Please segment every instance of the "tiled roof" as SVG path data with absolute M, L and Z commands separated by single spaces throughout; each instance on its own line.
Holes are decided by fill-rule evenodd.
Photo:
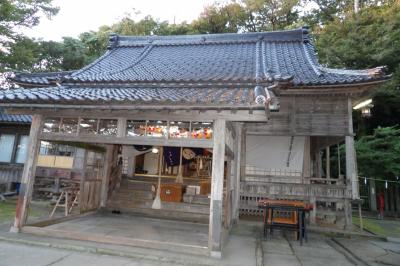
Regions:
M 49 86 L 53 85 L 57 82 L 60 82 L 62 78 L 73 73 L 73 71 L 62 71 L 58 72 L 42 72 L 32 73 L 20 72 L 16 72 L 14 76 L 10 78 L 10 80 L 22 86 L 26 85 L 33 86 Z
M 191 88 L 145 88 L 123 87 L 77 87 L 73 88 L 69 87 L 52 87 L 50 88 L 14 89 L 0 94 L 0 103 L 23 103 L 29 101 L 38 104 L 43 104 L 55 102 L 65 104 L 70 104 L 74 103 L 83 104 L 100 104 L 104 103 L 133 104 L 137 103 L 144 104 L 150 104 L 154 103 L 161 104 L 171 104 L 210 105 L 221 106 L 219 105 L 238 106 L 245 106 L 254 105 L 254 88 Z
M 71 73 L 62 72 L 35 74 L 29 75 L 28 82 L 49 82 L 60 79 L 61 86 L 49 86 L 45 88 L 19 89 L 0 92 L 0 103 L 51 104 L 87 104 L 110 103 L 126 104 L 137 103 L 162 103 L 204 105 L 214 105 L 225 104 L 235 106 L 254 105 L 255 96 L 261 100 L 265 98 L 255 94 L 264 93 L 264 88 L 276 82 L 283 82 L 294 88 L 312 86 L 320 87 L 336 85 L 360 84 L 388 79 L 382 68 L 359 70 L 330 69 L 319 65 L 306 28 L 286 31 L 254 33 L 175 36 L 147 36 L 131 37 L 111 35 L 108 50 L 103 56 L 87 66 Z M 23 75 L 19 74 L 19 80 L 24 81 Z
M 5 114 L 1 108 L 0 109 L 0 123 L 15 123 L 30 124 L 31 122 L 31 116 L 27 115 L 13 115 Z
M 254 83 L 286 80 L 292 80 L 295 86 L 344 84 L 361 83 L 383 78 L 384 76 L 381 69 L 354 71 L 328 69 L 318 64 L 314 49 L 306 29 L 299 29 L 287 31 L 235 34 L 196 35 L 182 36 L 151 36 L 127 37 L 114 35 L 110 37 L 109 50 L 100 58 L 91 64 L 65 78 L 68 83 L 110 83 L 123 82 L 134 83 L 163 82 L 176 83 L 185 82 L 189 83 L 210 82 L 230 82 L 237 83 L 250 82 Z

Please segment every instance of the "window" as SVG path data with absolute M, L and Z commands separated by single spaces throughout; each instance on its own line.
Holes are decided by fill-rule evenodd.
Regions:
M 78 125 L 78 119 L 76 118 L 63 118 L 62 121 L 60 129 L 60 132 L 66 134 L 75 134 L 77 133 Z
M 165 121 L 147 121 L 147 125 L 146 136 L 155 137 L 162 137 L 167 136 L 167 122 Z
M 23 136 L 20 136 L 16 151 L 16 155 L 15 160 L 16 163 L 25 163 L 27 156 L 27 152 L 28 146 L 29 136 L 25 135 L 21 135 Z
M 45 155 L 60 156 L 73 157 L 76 149 L 75 147 L 66 145 L 53 143 L 45 141 L 41 141 L 40 151 L 40 155 Z
M 113 136 L 117 135 L 117 125 L 118 121 L 115 119 L 101 119 L 99 124 L 99 128 L 98 133 L 101 135 L 113 135 Z
M 127 133 L 126 131 L 127 136 L 145 136 L 146 130 L 146 121 L 143 120 L 141 121 L 127 120 Z
M 43 130 L 41 130 L 45 133 L 58 133 L 60 128 L 60 118 L 46 118 L 43 125 Z
M 192 122 L 192 133 L 191 131 L 192 138 L 199 139 L 212 139 L 212 123 L 208 122 Z
M 3 134 L 1 135 L 0 136 L 0 162 L 7 162 L 7 163 L 11 162 L 15 138 L 15 135 L 7 134 Z
M 169 137 L 172 138 L 189 138 L 190 136 L 190 122 L 175 122 L 171 121 L 169 125 Z
M 80 126 L 80 134 L 97 134 L 98 123 L 98 119 L 88 119 L 84 118 L 86 119 L 81 119 Z

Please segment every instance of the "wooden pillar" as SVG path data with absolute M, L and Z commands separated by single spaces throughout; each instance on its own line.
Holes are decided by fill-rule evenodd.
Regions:
M 316 224 L 317 209 L 316 198 L 317 197 L 314 196 L 310 197 L 310 203 L 313 207 L 313 209 L 310 213 L 310 223 L 312 224 Z
M 376 186 L 375 181 L 374 179 L 370 179 L 369 182 L 369 192 L 370 210 L 373 211 L 377 211 L 376 191 Z
M 213 149 L 212 170 L 212 176 L 211 197 L 210 208 L 209 231 L 209 245 L 210 255 L 214 257 L 221 257 L 222 241 L 221 242 L 222 234 L 222 210 L 223 192 L 223 188 L 225 149 L 225 130 L 226 124 L 225 120 L 215 120 L 214 123 Z
M 344 204 L 345 222 L 345 229 L 348 230 L 352 230 L 352 213 L 351 200 L 349 199 L 344 199 Z
M 383 190 L 384 194 L 384 208 L 385 212 L 391 211 L 390 210 L 389 201 L 389 197 L 388 188 L 386 188 Z
M 326 148 L 326 178 L 329 179 L 331 178 L 330 173 L 330 148 L 328 145 Z
M 102 181 L 101 192 L 101 198 L 100 207 L 105 207 L 108 199 L 108 191 L 110 176 L 111 175 L 114 158 L 113 157 L 114 153 L 113 148 L 114 150 L 114 145 L 107 145 L 106 147 L 106 151 L 104 161 L 104 165 Z
M 126 128 L 127 120 L 124 118 L 119 118 L 117 124 L 117 136 L 120 137 L 125 137 L 126 135 Z
M 346 177 L 348 184 L 350 183 L 349 189 L 351 188 L 352 195 L 352 199 L 359 199 L 359 189 L 357 172 L 356 151 L 355 153 L 354 142 L 353 124 L 352 115 L 352 103 L 350 98 L 348 98 L 348 134 L 345 138 L 346 154 Z
M 17 203 L 16 210 L 16 214 L 14 224 L 10 231 L 13 232 L 18 232 L 24 224 L 26 224 L 27 217 L 29 204 L 31 200 L 35 178 L 36 169 L 38 154 L 40 147 L 40 142 L 39 137 L 41 130 L 41 125 L 43 119 L 41 115 L 33 115 L 31 125 L 27 152 L 28 154 L 24 167 L 21 180 L 20 190 Z
M 352 194 L 352 199 L 359 199 L 359 193 L 358 180 L 356 166 L 356 157 L 354 147 L 354 140 L 353 136 L 346 136 L 345 138 L 346 152 L 346 178 L 350 185 L 351 190 Z
M 240 195 L 240 183 L 241 177 L 242 159 L 243 161 L 242 152 L 244 135 L 243 132 L 243 124 L 236 123 L 235 127 L 236 135 L 236 145 L 234 146 L 235 164 L 235 174 L 234 178 L 235 186 L 235 193 L 234 191 L 235 196 L 233 205 L 234 215 L 234 222 L 238 221 L 239 217 Z
M 316 176 L 317 178 L 321 178 L 322 176 L 322 154 L 320 150 L 318 149 L 316 152 Z
M 310 183 L 311 171 L 311 165 L 310 142 L 310 138 L 311 137 L 307 136 L 305 138 L 304 152 L 303 161 L 303 165 L 302 182 L 305 183 L 309 184 Z
M 240 158 L 241 158 L 240 163 L 240 181 L 245 181 L 246 171 L 246 132 L 242 126 L 241 132 L 242 138 L 241 136 L 241 141 Z
M 400 214 L 400 186 L 396 184 L 395 187 L 395 196 L 396 208 L 397 214 Z

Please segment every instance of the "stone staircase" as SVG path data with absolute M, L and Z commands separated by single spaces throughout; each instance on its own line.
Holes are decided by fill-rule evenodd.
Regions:
M 184 221 L 204 223 L 208 224 L 210 207 L 208 198 L 204 199 L 204 195 L 202 199 L 192 198 L 191 203 L 179 202 L 162 202 L 162 209 L 152 209 L 152 206 L 156 191 L 157 183 L 157 178 L 153 177 L 137 177 L 133 178 L 123 178 L 120 185 L 112 194 L 106 205 L 106 211 L 119 211 L 123 213 L 127 213 L 149 217 L 160 218 Z M 162 183 L 174 182 L 172 180 L 163 178 Z

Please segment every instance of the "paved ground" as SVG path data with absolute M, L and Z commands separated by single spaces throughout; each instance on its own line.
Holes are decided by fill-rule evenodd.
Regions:
M 281 266 L 314 265 L 332 266 L 341 265 L 400 265 L 400 243 L 389 242 L 376 238 L 354 236 L 350 238 L 328 236 L 311 232 L 309 242 L 300 247 L 299 242 L 293 240 L 293 233 L 284 234 L 276 230 L 272 239 L 260 242 L 260 224 L 253 222 L 241 222 L 231 233 L 229 243 L 224 250 L 222 260 L 218 260 L 204 257 L 130 247 L 102 244 L 80 241 L 41 237 L 24 234 L 11 234 L 6 232 L 8 225 L 0 226 L 0 265 L 5 266 L 18 264 L 31 266 L 60 265 L 144 265 L 201 265 L 246 266 L 251 265 L 264 266 L 277 265 Z
M 341 265 L 345 266 L 350 265 L 400 265 L 400 243 L 392 243 L 377 239 L 359 238 L 346 238 L 328 237 L 318 234 L 311 234 L 308 243 L 301 245 L 285 234 L 278 233 L 270 240 L 263 242 L 264 262 L 265 266 L 275 265 L 290 266 L 296 266 L 307 265 L 311 266 L 316 265 L 332 266 Z

